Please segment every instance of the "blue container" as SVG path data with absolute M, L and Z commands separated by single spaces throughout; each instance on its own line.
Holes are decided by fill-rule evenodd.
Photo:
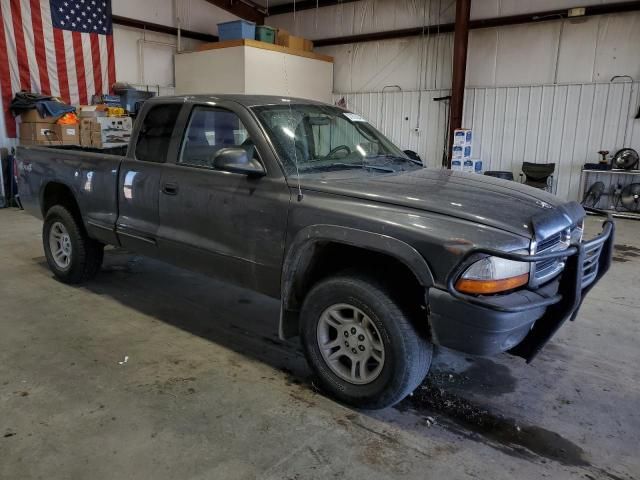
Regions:
M 218 33 L 219 41 L 225 41 L 243 39 L 255 39 L 255 33 L 256 25 L 254 22 L 250 22 L 243 20 L 239 20 L 233 21 L 218 23 Z

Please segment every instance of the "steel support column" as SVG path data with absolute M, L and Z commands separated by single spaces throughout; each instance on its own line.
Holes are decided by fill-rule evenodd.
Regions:
M 448 155 L 444 167 L 451 168 L 451 159 L 453 139 L 453 131 L 458 128 L 462 128 L 462 119 L 464 103 L 464 95 L 466 71 L 470 16 L 470 8 L 471 0 L 456 0 L 456 11 L 454 35 L 452 89 L 450 105 L 449 120 Z

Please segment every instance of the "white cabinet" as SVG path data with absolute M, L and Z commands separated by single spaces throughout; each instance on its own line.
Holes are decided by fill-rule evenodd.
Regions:
M 206 50 L 177 54 L 175 60 L 176 94 L 256 94 L 290 96 L 311 99 L 331 103 L 333 82 L 333 58 L 305 51 L 292 50 L 279 46 L 251 40 L 239 40 L 227 42 L 209 44 Z

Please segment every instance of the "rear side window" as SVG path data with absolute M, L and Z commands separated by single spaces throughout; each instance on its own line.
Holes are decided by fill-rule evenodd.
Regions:
M 135 155 L 138 160 L 158 163 L 162 163 L 166 162 L 172 135 L 174 130 L 177 118 L 183 104 L 167 104 L 153 107 L 149 110 L 144 118 L 137 140 Z

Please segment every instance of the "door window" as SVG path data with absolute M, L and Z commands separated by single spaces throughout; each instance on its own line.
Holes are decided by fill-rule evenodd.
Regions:
M 219 108 L 195 107 L 192 112 L 183 142 L 182 148 L 178 163 L 201 167 L 214 168 L 213 162 L 218 151 L 224 148 L 244 148 L 247 152 L 249 158 L 255 157 L 255 146 L 242 122 L 235 113 Z
M 163 163 L 166 162 L 172 136 L 178 115 L 183 104 L 166 104 L 153 107 L 149 110 L 144 118 L 137 140 L 135 155 L 137 159 L 149 162 Z

